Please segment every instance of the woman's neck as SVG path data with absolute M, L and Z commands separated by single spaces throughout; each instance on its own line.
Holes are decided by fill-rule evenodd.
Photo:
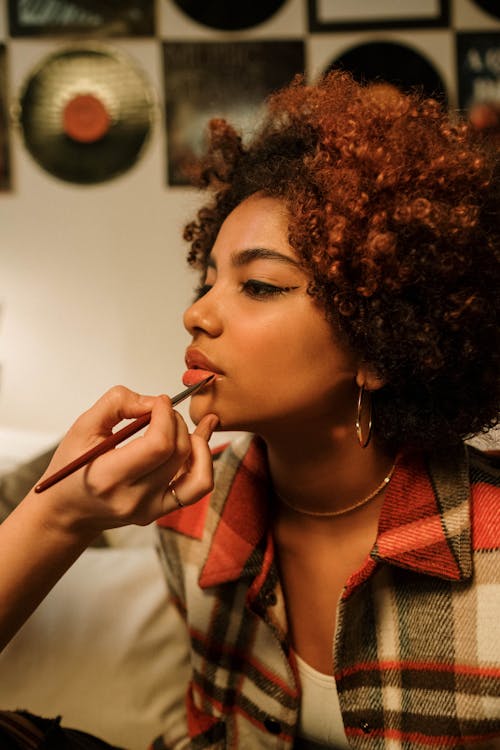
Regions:
M 277 496 L 283 498 L 287 504 L 300 509 L 323 513 L 341 510 L 369 496 L 381 483 L 389 473 L 395 458 L 372 441 L 366 448 L 361 448 L 353 431 L 341 430 L 334 432 L 326 429 L 322 434 L 316 429 L 312 435 L 289 435 L 266 438 L 270 474 Z

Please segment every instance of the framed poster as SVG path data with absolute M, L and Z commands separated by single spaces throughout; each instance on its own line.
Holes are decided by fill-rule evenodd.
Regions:
M 256 124 L 263 101 L 272 91 L 288 83 L 296 73 L 304 72 L 304 44 L 302 40 L 280 41 L 171 42 L 163 42 L 164 79 L 166 110 L 168 180 L 169 185 L 189 185 L 187 173 L 189 164 L 202 154 L 208 120 L 215 117 L 226 118 L 244 134 Z
M 154 0 L 9 0 L 9 26 L 11 37 L 36 36 L 61 36 L 89 34 L 96 36 L 152 36 L 155 32 Z
M 439 27 L 448 25 L 450 15 L 449 0 L 383 0 L 355 0 L 308 0 L 309 30 L 315 32 L 323 32 L 374 29 L 387 29 L 415 27 Z
M 458 98 L 460 110 L 469 110 L 473 104 L 500 102 L 500 32 L 458 32 L 457 37 Z
M 10 152 L 9 143 L 9 129 L 8 98 L 6 72 L 6 48 L 5 44 L 0 44 L 0 190 L 5 191 L 10 190 L 11 186 Z

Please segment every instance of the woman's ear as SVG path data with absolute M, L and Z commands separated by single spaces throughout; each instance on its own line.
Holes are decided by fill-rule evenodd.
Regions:
M 359 367 L 356 376 L 356 382 L 359 388 L 363 387 L 368 391 L 377 391 L 385 385 L 385 380 L 376 373 L 373 368 L 367 365 L 363 365 Z

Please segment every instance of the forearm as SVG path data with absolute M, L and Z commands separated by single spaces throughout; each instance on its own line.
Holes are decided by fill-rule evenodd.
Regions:
M 47 471 L 49 475 L 109 436 L 122 419 L 133 419 L 150 412 L 150 423 L 143 436 L 98 457 L 86 467 L 72 474 L 39 495 L 31 491 L 0 527 L 0 651 L 61 577 L 85 549 L 103 530 L 130 524 L 146 525 L 179 506 L 168 485 L 174 478 L 184 504 L 192 503 L 204 496 L 212 488 L 212 464 L 208 441 L 218 421 L 215 415 L 206 415 L 191 436 L 180 415 L 173 410 L 167 397 L 143 397 L 121 386 L 109 391 L 75 422 L 57 450 Z
M 2 573 L 0 577 L 0 650 L 4 648 L 10 639 L 28 618 L 61 577 L 93 540 L 92 535 L 67 531 L 56 523 L 50 523 L 50 509 L 42 496 L 30 492 L 21 503 L 0 526 L 0 569 Z

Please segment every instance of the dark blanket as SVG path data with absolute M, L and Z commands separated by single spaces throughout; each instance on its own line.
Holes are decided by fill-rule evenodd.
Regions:
M 123 750 L 107 743 L 94 736 L 78 730 L 61 727 L 60 722 L 60 717 L 53 719 L 46 719 L 35 716 L 25 711 L 5 712 L 0 711 L 0 747 L 4 750 Z

